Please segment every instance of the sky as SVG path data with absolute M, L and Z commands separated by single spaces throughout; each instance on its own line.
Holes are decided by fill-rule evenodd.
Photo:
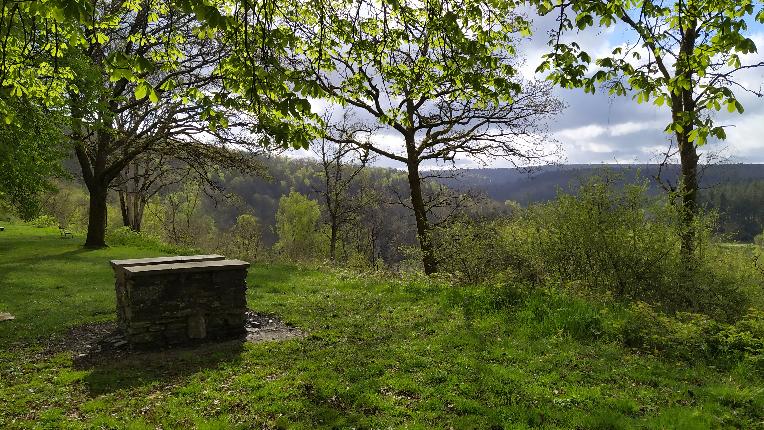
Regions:
M 593 96 L 582 91 L 556 88 L 553 94 L 567 105 L 563 112 L 548 123 L 550 137 L 559 144 L 560 152 L 547 161 L 570 164 L 602 164 L 656 163 L 663 161 L 663 154 L 670 145 L 671 137 L 663 131 L 671 118 L 667 106 L 658 107 L 650 103 L 637 104 L 630 96 L 609 96 L 606 90 L 598 90 Z M 764 99 L 737 90 L 738 98 L 746 110 L 743 114 L 728 114 L 725 108 L 714 116 L 717 123 L 726 126 L 727 138 L 724 142 L 710 141 L 701 151 L 718 161 L 749 163 L 764 163 Z M 534 36 L 520 44 L 520 54 L 525 60 L 521 72 L 526 79 L 542 79 L 534 72 L 547 48 L 546 33 L 555 24 L 551 18 L 535 18 L 534 23 Z M 631 35 L 625 28 L 616 26 L 605 30 L 593 29 L 569 35 L 596 58 L 598 54 L 607 54 L 615 47 L 630 39 Z M 747 56 L 743 62 L 755 63 L 764 60 L 764 26 L 752 26 L 748 34 L 755 42 L 761 52 Z M 760 90 L 764 82 L 764 67 L 739 73 L 739 80 L 749 87 Z M 513 167 L 508 161 L 492 161 L 488 165 L 466 158 L 456 160 L 459 167 Z M 389 147 L 401 147 L 402 140 L 393 134 L 381 134 L 374 138 Z M 403 167 L 389 160 L 378 159 L 375 164 L 386 167 Z M 327 106 L 319 102 L 314 104 L 314 110 L 321 113 Z M 309 151 L 294 151 L 291 156 L 310 156 Z

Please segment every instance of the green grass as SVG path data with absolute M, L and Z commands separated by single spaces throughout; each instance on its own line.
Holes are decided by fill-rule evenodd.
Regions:
M 641 428 L 764 428 L 764 385 L 760 378 L 743 367 L 722 371 L 705 366 L 676 363 L 629 350 L 597 334 L 601 327 L 591 323 L 599 311 L 579 301 L 543 303 L 538 295 L 509 310 L 490 306 L 477 292 L 459 290 L 425 279 L 399 279 L 337 271 L 330 272 L 283 266 L 258 266 L 250 269 L 248 298 L 251 309 L 274 314 L 309 333 L 308 337 L 281 342 L 223 346 L 148 355 L 83 370 L 73 369 L 71 352 L 41 355 L 40 340 L 59 335 L 75 324 L 113 319 L 114 296 L 110 259 L 156 255 L 152 250 L 122 247 L 87 252 L 80 248 L 81 239 L 62 240 L 56 231 L 11 224 L 0 236 L 0 311 L 12 312 L 18 319 L 0 324 L 0 428 L 310 428 L 510 428 L 612 429 Z

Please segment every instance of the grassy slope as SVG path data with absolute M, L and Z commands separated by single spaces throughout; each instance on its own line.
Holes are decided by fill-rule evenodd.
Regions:
M 615 344 L 602 341 L 580 342 L 532 318 L 520 318 L 529 310 L 476 312 L 464 297 L 434 283 L 418 280 L 383 280 L 346 273 L 329 273 L 278 266 L 252 268 L 249 279 L 249 303 L 254 310 L 273 313 L 311 333 L 305 339 L 159 354 L 83 370 L 72 369 L 71 352 L 41 357 L 36 340 L 62 334 L 70 325 L 113 318 L 113 280 L 108 259 L 156 255 L 153 251 L 117 247 L 96 251 L 82 251 L 79 239 L 61 240 L 56 231 L 11 225 L 0 236 L 0 311 L 11 311 L 18 320 L 0 323 L 0 428 L 59 427 L 202 428 L 318 428 L 528 428 L 764 428 L 764 390 L 761 379 L 738 371 L 726 373 L 699 366 L 692 367 L 632 353 Z

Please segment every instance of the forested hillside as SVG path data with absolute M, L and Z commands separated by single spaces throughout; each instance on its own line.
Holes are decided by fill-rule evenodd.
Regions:
M 647 194 L 656 196 L 666 192 L 657 180 L 659 166 L 653 165 L 569 165 L 547 166 L 530 169 L 467 169 L 437 173 L 432 171 L 431 185 L 443 184 L 455 194 L 470 193 L 470 199 L 480 203 L 483 213 L 495 213 L 508 210 L 505 203 L 510 200 L 524 206 L 554 199 L 559 192 L 574 192 L 589 177 L 606 174 L 619 184 L 642 182 L 647 184 Z M 217 172 L 210 181 L 220 188 L 200 192 L 200 211 L 212 220 L 217 228 L 224 230 L 231 228 L 241 213 L 253 214 L 261 224 L 263 241 L 270 246 L 276 242 L 276 215 L 280 198 L 295 191 L 321 203 L 322 178 L 320 164 L 314 159 L 300 159 L 275 156 L 257 159 L 260 174 L 246 174 L 230 169 Z M 704 207 L 719 214 L 718 232 L 735 241 L 750 242 L 764 229 L 764 165 L 752 164 L 707 165 L 702 174 L 700 199 Z M 412 245 L 416 238 L 411 234 L 406 234 L 410 229 L 401 227 L 413 222 L 413 218 L 401 203 L 406 204 L 408 198 L 405 173 L 396 169 L 372 167 L 365 167 L 362 181 L 354 185 L 354 192 L 362 191 L 375 197 L 364 202 L 365 210 L 378 216 L 366 223 L 379 223 L 380 239 L 385 243 L 377 245 L 388 258 L 399 254 L 392 249 L 401 244 Z M 662 168 L 661 177 L 665 185 L 676 185 L 679 166 L 671 165 Z M 184 188 L 175 184 L 161 190 L 160 195 L 167 196 Z M 71 161 L 68 165 L 71 176 L 75 178 L 79 175 Z M 118 208 L 112 206 L 112 223 L 117 222 Z M 112 196 L 112 204 L 116 204 L 117 196 Z
M 444 173 L 434 180 L 460 192 L 474 192 L 501 204 L 508 200 L 524 205 L 553 200 L 560 191 L 572 192 L 589 177 L 607 173 L 620 183 L 647 182 L 649 194 L 656 195 L 665 191 L 657 180 L 658 165 L 604 165 L 569 165 L 549 166 L 532 169 L 467 169 Z M 718 211 L 720 217 L 719 232 L 728 235 L 731 240 L 749 242 L 764 229 L 764 165 L 752 164 L 707 165 L 702 174 L 700 199 L 707 209 Z M 290 159 L 274 157 L 263 161 L 268 167 L 269 177 L 244 177 L 233 172 L 223 176 L 224 189 L 241 198 L 248 210 L 256 214 L 267 225 L 275 226 L 275 215 L 279 198 L 293 190 L 317 198 L 315 189 L 319 187 L 318 168 L 315 161 Z M 406 194 L 405 175 L 399 169 L 367 168 L 380 191 L 390 193 L 388 200 L 395 204 L 395 193 Z M 215 219 L 222 226 L 230 226 L 235 221 L 237 208 L 229 204 L 216 211 Z M 676 185 L 679 172 L 677 165 L 662 168 L 661 179 L 670 185 Z M 396 216 L 407 218 L 407 212 L 398 210 Z
M 448 186 L 458 189 L 475 189 L 483 191 L 490 198 L 499 201 L 513 200 L 523 205 L 552 200 L 560 189 L 569 190 L 574 189 L 589 177 L 608 171 L 613 172 L 620 182 L 627 183 L 646 181 L 649 186 L 648 193 L 654 195 L 666 191 L 658 178 L 667 186 L 676 186 L 679 175 L 679 165 L 664 166 L 661 170 L 657 165 L 603 165 L 569 165 L 547 166 L 529 170 L 517 169 L 467 169 L 453 179 L 444 181 Z M 749 242 L 764 229 L 764 164 L 720 164 L 703 167 L 700 177 L 700 201 L 706 209 L 718 211 L 720 218 L 719 232 L 728 235 L 732 240 Z

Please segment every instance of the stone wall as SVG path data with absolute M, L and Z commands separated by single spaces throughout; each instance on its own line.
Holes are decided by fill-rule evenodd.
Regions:
M 234 338 L 245 335 L 246 289 L 246 277 L 249 263 L 238 260 L 226 260 L 221 255 L 205 256 L 166 257 L 157 259 L 121 260 L 112 261 L 116 279 L 117 311 L 119 324 L 132 347 L 144 349 Z

